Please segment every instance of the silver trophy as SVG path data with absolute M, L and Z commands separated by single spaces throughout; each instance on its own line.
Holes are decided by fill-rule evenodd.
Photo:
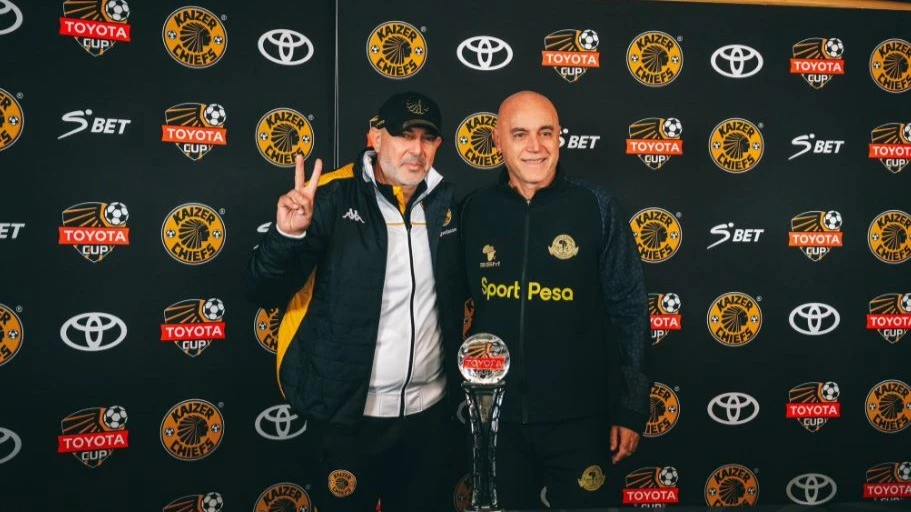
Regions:
M 471 502 L 464 512 L 501 512 L 505 509 L 498 507 L 498 502 L 495 482 L 496 472 L 495 455 L 500 409 L 505 389 L 504 378 L 509 369 L 510 359 L 508 349 L 502 339 L 495 335 L 487 333 L 479 333 L 467 338 L 459 349 L 457 360 L 459 369 L 466 381 L 461 384 L 465 392 L 473 441 L 472 493 Z

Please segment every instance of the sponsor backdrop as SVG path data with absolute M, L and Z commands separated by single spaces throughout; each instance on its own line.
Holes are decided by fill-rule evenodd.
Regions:
M 443 109 L 445 138 L 435 165 L 465 193 L 496 178 L 502 161 L 490 138 L 500 100 L 517 89 L 532 88 L 552 97 L 561 115 L 561 165 L 565 173 L 605 183 L 626 209 L 647 273 L 655 351 L 652 415 L 637 455 L 607 471 L 616 504 L 726 506 L 911 499 L 911 376 L 907 332 L 911 327 L 911 205 L 907 196 L 911 158 L 911 47 L 907 13 L 801 8 L 578 1 L 511 5 L 469 1 L 455 11 L 438 6 L 340 0 L 275 6 L 236 1 L 200 3 L 107 0 L 35 2 L 0 0 L 0 157 L 4 196 L 0 208 L 0 383 L 6 392 L 0 420 L 0 509 L 17 512 L 62 499 L 71 510 L 310 510 L 316 452 L 306 423 L 285 405 L 274 382 L 275 331 L 281 311 L 262 311 L 242 299 L 240 278 L 245 258 L 274 214 L 275 199 L 289 188 L 294 153 L 340 165 L 355 157 L 376 106 L 391 93 L 412 88 L 434 97 Z M 453 509 L 465 508 L 467 487 L 453 470 Z

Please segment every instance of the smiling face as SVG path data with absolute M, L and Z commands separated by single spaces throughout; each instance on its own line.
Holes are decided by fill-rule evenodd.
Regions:
M 559 156 L 559 121 L 555 107 L 545 96 L 529 91 L 523 91 L 510 96 L 501 105 L 498 115 L 497 125 L 493 134 L 494 142 L 503 155 L 511 184 L 525 199 L 531 199 L 537 189 L 547 187 L 554 180 Z

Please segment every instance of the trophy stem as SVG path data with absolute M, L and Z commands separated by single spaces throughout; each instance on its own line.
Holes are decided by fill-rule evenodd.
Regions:
M 501 405 L 505 391 L 505 380 L 496 383 L 486 384 L 463 382 L 462 386 L 465 392 L 473 440 L 472 497 L 470 506 L 465 509 L 466 512 L 503 512 L 498 503 L 495 480 L 496 476 L 496 443 Z

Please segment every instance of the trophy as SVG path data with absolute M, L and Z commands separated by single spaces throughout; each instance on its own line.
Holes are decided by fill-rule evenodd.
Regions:
M 465 392 L 470 422 L 470 427 L 473 439 L 472 492 L 471 502 L 464 512 L 504 512 L 498 505 L 495 481 L 496 472 L 495 457 L 496 440 L 499 423 L 500 408 L 505 390 L 504 378 L 509 368 L 510 358 L 508 350 L 502 339 L 495 335 L 487 333 L 479 333 L 467 338 L 459 349 L 457 360 L 459 369 L 466 381 L 461 384 Z

